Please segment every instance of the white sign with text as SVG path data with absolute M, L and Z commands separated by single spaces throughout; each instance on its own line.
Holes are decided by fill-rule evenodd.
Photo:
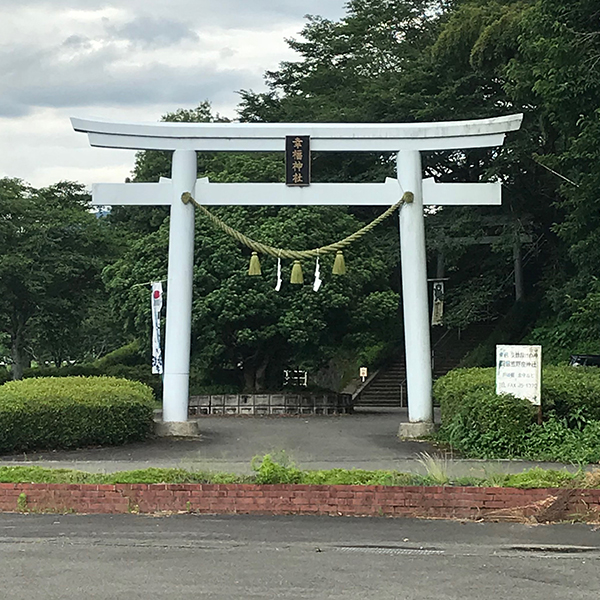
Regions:
M 536 406 L 541 405 L 541 362 L 542 348 L 538 345 L 496 345 L 496 394 L 510 394 L 516 397 L 528 399 Z

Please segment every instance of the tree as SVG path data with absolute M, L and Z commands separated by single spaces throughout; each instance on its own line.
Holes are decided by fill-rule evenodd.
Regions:
M 466 2 L 439 2 L 416 0 L 359 0 L 348 3 L 348 14 L 337 23 L 318 18 L 310 18 L 302 33 L 303 39 L 289 41 L 300 60 L 283 62 L 278 70 L 267 73 L 268 93 L 243 92 L 240 114 L 243 120 L 284 121 L 300 120 L 398 122 L 474 119 L 534 109 L 508 92 L 508 65 L 518 54 L 522 21 L 531 1 L 474 0 Z M 438 252 L 442 252 L 453 279 L 447 290 L 448 323 L 463 327 L 474 321 L 494 318 L 512 302 L 511 278 L 513 247 L 522 236 L 550 235 L 554 212 L 548 209 L 548 196 L 557 188 L 550 175 L 531 159 L 532 152 L 540 151 L 538 123 L 528 115 L 522 132 L 510 135 L 505 148 L 429 153 L 423 155 L 424 175 L 442 181 L 483 181 L 501 178 L 506 186 L 502 208 L 474 208 L 447 207 L 429 212 L 426 223 L 432 273 Z M 332 155 L 315 157 L 315 170 L 324 167 L 332 179 L 379 181 L 394 174 L 394 157 L 381 155 L 343 157 Z M 471 253 L 469 244 L 453 242 L 455 238 L 476 240 L 484 236 L 500 237 L 503 241 Z M 534 270 L 530 274 L 530 292 L 538 277 Z M 367 211 L 351 210 L 359 217 L 371 217 Z
M 317 295 L 307 287 L 285 286 L 281 293 L 274 292 L 275 260 L 263 259 L 263 278 L 247 277 L 249 253 L 197 214 L 196 224 L 192 359 L 198 370 L 211 382 L 223 371 L 238 377 L 245 388 L 251 390 L 280 385 L 281 369 L 286 366 L 302 366 L 314 370 L 327 362 L 352 335 L 366 347 L 382 345 L 382 339 L 373 332 L 383 335 L 384 344 L 398 335 L 398 294 L 390 289 L 389 265 L 398 265 L 397 226 L 387 233 L 384 229 L 377 244 L 367 240 L 348 254 L 351 274 L 336 281 L 330 280 Z M 145 218 L 128 209 L 126 220 L 121 219 L 121 227 L 134 229 L 134 241 L 122 259 L 105 270 L 105 278 L 115 309 L 119 311 L 129 334 L 149 339 L 149 307 L 144 287 L 131 287 L 142 282 L 166 278 L 168 242 L 168 217 L 164 217 L 157 226 L 137 226 Z M 225 221 L 257 239 L 280 246 L 302 249 L 321 246 L 341 238 L 361 227 L 362 223 L 342 208 L 223 207 L 215 210 Z M 275 154 L 198 153 L 199 176 L 207 176 L 214 182 L 282 182 L 284 175 L 283 156 Z M 136 156 L 135 180 L 156 181 L 159 176 L 168 176 L 170 157 L 169 153 L 143 152 Z M 191 111 L 180 110 L 163 118 L 214 120 L 206 105 Z M 378 298 L 383 327 L 374 327 L 367 315 L 357 316 L 356 311 L 375 307 Z M 323 272 L 332 267 L 329 257 L 322 259 Z M 312 270 L 314 263 L 306 263 L 304 269 Z M 364 302 L 372 292 L 371 304 Z
M 549 266 L 543 283 L 546 290 L 543 311 L 534 335 L 543 343 L 555 360 L 568 358 L 569 353 L 600 353 L 600 326 L 596 310 L 600 297 L 598 278 L 600 227 L 599 210 L 600 166 L 600 10 L 595 0 L 582 0 L 566 3 L 555 0 L 538 0 L 526 14 L 520 39 L 521 60 L 510 65 L 511 83 L 515 94 L 538 107 L 538 119 L 543 125 L 543 138 L 550 141 L 538 154 L 537 159 L 554 172 L 551 176 L 558 185 L 553 201 L 560 215 L 553 228 L 558 237 L 557 255 Z
M 81 184 L 63 182 L 37 190 L 19 180 L 5 178 L 0 180 L 0 320 L 3 330 L 9 334 L 13 378 L 19 379 L 32 356 L 47 353 L 59 366 L 62 361 L 71 357 L 69 349 L 87 313 L 87 303 L 101 284 L 100 272 L 112 250 L 111 238 L 104 226 L 88 209 L 89 198 Z
M 362 331 L 367 343 L 382 343 L 379 337 L 373 342 L 368 333 L 387 327 L 382 337 L 388 341 L 398 334 L 398 296 L 389 290 L 388 263 L 397 261 L 397 242 L 386 243 L 375 239 L 363 241 L 347 254 L 349 273 L 342 277 L 329 275 L 333 261 L 328 257 L 322 257 L 321 264 L 325 282 L 319 293 L 314 293 L 309 283 L 314 261 L 304 261 L 306 285 L 298 286 L 288 284 L 290 264 L 284 264 L 284 285 L 280 293 L 274 291 L 276 262 L 273 258 L 262 258 L 263 277 L 247 276 L 249 253 L 198 214 L 196 224 L 192 348 L 194 365 L 212 383 L 219 372 L 231 372 L 247 390 L 257 390 L 280 385 L 281 369 L 290 366 L 317 369 Z M 317 247 L 344 236 L 360 227 L 360 223 L 349 214 L 334 208 L 255 208 L 235 207 L 214 210 L 226 221 L 256 239 L 292 248 Z M 146 291 L 134 284 L 165 277 L 168 245 L 168 221 L 158 231 L 137 241 L 123 257 L 104 272 L 114 305 L 127 323 L 128 331 L 146 339 L 149 326 L 149 305 Z M 368 315 L 358 314 L 369 307 L 368 298 L 382 316 L 378 329 L 373 328 Z

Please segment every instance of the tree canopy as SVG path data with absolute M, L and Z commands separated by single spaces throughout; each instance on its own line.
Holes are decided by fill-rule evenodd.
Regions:
M 219 373 L 230 380 L 238 377 L 247 390 L 279 385 L 283 367 L 320 368 L 343 348 L 359 344 L 364 350 L 395 342 L 399 336 L 398 299 L 397 284 L 391 284 L 398 261 L 397 240 L 394 234 L 362 241 L 346 255 L 350 272 L 342 278 L 330 275 L 332 261 L 328 256 L 320 259 L 325 284 L 317 294 L 310 287 L 289 285 L 290 264 L 283 264 L 285 282 L 280 292 L 275 292 L 276 260 L 263 259 L 261 278 L 247 276 L 249 253 L 198 213 L 196 220 L 192 353 L 195 368 L 209 379 Z M 224 207 L 214 211 L 228 223 L 254 238 L 277 246 L 299 249 L 318 247 L 342 238 L 360 228 L 363 223 L 346 210 L 333 207 Z M 105 279 L 114 303 L 131 333 L 148 330 L 149 308 L 144 288 L 134 287 L 136 283 L 165 278 L 168 242 L 168 219 L 167 215 L 156 230 L 137 238 L 122 258 L 105 270 Z M 281 156 L 254 154 L 201 154 L 199 158 L 199 176 L 209 176 L 212 181 L 276 181 L 284 178 L 283 162 Z M 136 176 L 157 180 L 152 171 L 160 155 L 148 152 L 137 155 Z M 305 280 L 311 280 L 314 262 L 305 262 Z M 198 113 L 192 110 L 186 118 L 196 118 Z
M 266 92 L 240 91 L 239 119 L 248 122 L 405 122 L 472 119 L 524 112 L 523 129 L 508 136 L 503 148 L 423 153 L 423 174 L 444 181 L 503 181 L 502 207 L 429 209 L 426 220 L 430 277 L 443 265 L 447 276 L 446 325 L 460 329 L 479 321 L 493 321 L 515 309 L 515 270 L 524 270 L 524 294 L 538 309 L 528 340 L 544 344 L 546 356 L 559 361 L 572 352 L 600 352 L 600 331 L 596 308 L 600 303 L 600 210 L 600 8 L 595 0 L 349 0 L 346 15 L 337 22 L 311 15 L 297 38 L 287 41 L 297 56 L 265 74 Z M 30 356 L 75 360 L 94 353 L 91 346 L 111 348 L 118 339 L 148 339 L 150 307 L 144 282 L 166 278 L 169 215 L 165 208 L 117 207 L 103 220 L 89 213 L 83 188 L 67 182 L 38 191 L 17 180 L 0 180 L 0 318 L 17 374 Z M 274 291 L 276 261 L 263 260 L 263 278 L 247 277 L 248 252 L 197 214 L 196 221 L 193 321 L 193 364 L 199 378 L 212 384 L 237 379 L 250 390 L 276 385 L 283 366 L 319 369 L 346 352 L 370 365 L 401 339 L 399 268 L 397 222 L 392 218 L 348 253 L 348 276 L 336 278 L 328 274 L 322 290 L 285 285 L 280 293 Z M 370 221 L 380 210 L 363 207 L 223 207 L 215 210 L 230 225 L 263 242 L 302 250 L 335 241 Z M 283 181 L 283 157 L 276 154 L 198 153 L 198 173 L 216 182 Z M 314 153 L 314 181 L 380 181 L 394 175 L 395 157 L 379 153 Z M 153 181 L 170 176 L 170 152 L 145 152 L 137 154 L 132 177 L 134 181 Z M 163 116 L 168 121 L 225 121 L 205 102 Z M 310 280 L 314 263 L 304 263 L 305 279 Z M 322 272 L 329 273 L 328 259 L 322 259 Z
M 24 367 L 34 358 L 42 362 L 52 359 L 58 366 L 65 360 L 83 358 L 93 344 L 92 340 L 88 339 L 84 350 L 82 338 L 90 334 L 91 323 L 87 322 L 88 330 L 84 332 L 84 323 L 89 314 L 88 310 L 101 291 L 99 276 L 108 259 L 114 255 L 114 244 L 111 234 L 100 220 L 88 210 L 89 197 L 81 184 L 62 182 L 43 189 L 35 189 L 16 179 L 0 179 L 0 320 L 3 332 L 7 333 L 14 378 L 20 378 Z

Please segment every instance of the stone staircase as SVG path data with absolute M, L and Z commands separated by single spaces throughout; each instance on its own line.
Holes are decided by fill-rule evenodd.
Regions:
M 402 407 L 407 405 L 406 370 L 403 344 L 398 350 L 398 354 L 391 360 L 377 371 L 363 384 L 357 388 L 353 395 L 355 407 Z M 463 331 L 439 329 L 434 329 L 432 333 L 433 373 L 434 379 L 441 377 L 457 366 L 466 355 L 490 335 L 494 325 L 483 323 L 474 325 Z
M 404 354 L 402 351 L 402 355 L 389 362 L 377 371 L 361 386 L 356 391 L 353 396 L 354 400 L 354 406 L 393 407 L 398 407 L 406 404 L 406 371 Z
M 489 337 L 494 329 L 496 323 L 493 322 L 489 323 L 476 323 L 464 330 L 446 330 L 432 336 L 433 366 L 432 365 L 434 379 L 438 378 L 444 375 L 449 371 L 457 367 L 463 358 Z

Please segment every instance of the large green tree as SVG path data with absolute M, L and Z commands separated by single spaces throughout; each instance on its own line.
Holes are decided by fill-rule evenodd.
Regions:
M 581 0 L 566 3 L 555 0 L 538 0 L 526 13 L 519 38 L 520 60 L 511 62 L 509 71 L 513 94 L 536 107 L 536 115 L 540 123 L 544 142 L 536 158 L 552 170 L 552 178 L 561 185 L 558 193 L 553 197 L 554 209 L 560 214 L 553 228 L 560 242 L 558 255 L 548 266 L 543 284 L 546 291 L 544 309 L 539 327 L 534 333 L 539 341 L 543 342 L 552 358 L 563 359 L 573 352 L 600 353 L 600 323 L 597 310 L 600 294 L 599 279 L 600 203 L 600 25 L 600 8 L 594 0 Z
M 37 190 L 16 179 L 0 179 L 0 322 L 9 339 L 13 378 L 19 379 L 32 357 L 52 359 L 59 366 L 63 360 L 77 358 L 76 353 L 82 349 L 77 342 L 83 322 L 88 315 L 88 306 L 100 289 L 101 285 L 100 273 L 112 251 L 111 235 L 100 220 L 88 210 L 89 197 L 81 184 L 63 182 Z
M 442 2 L 415 0 L 349 1 L 347 14 L 338 23 L 319 18 L 309 19 L 300 39 L 289 41 L 299 59 L 282 63 L 278 70 L 266 73 L 267 93 L 243 92 L 240 116 L 247 121 L 339 121 L 406 122 L 481 118 L 523 111 L 527 113 L 523 131 L 510 136 L 504 149 L 424 153 L 424 176 L 432 176 L 441 181 L 482 181 L 501 178 L 506 186 L 502 208 L 461 209 L 453 206 L 430 212 L 427 221 L 431 275 L 435 273 L 436 253 L 442 252 L 452 278 L 448 290 L 448 321 L 461 328 L 473 321 L 494 318 L 512 302 L 511 272 L 515 240 L 547 236 L 554 221 L 547 190 L 556 188 L 547 172 L 532 159 L 532 154 L 539 151 L 539 127 L 528 101 L 520 102 L 507 88 L 507 67 L 519 52 L 520 23 L 532 1 L 475 0 L 468 2 Z M 394 156 L 347 156 L 316 156 L 315 166 L 323 165 L 332 178 L 357 181 L 378 180 L 394 173 Z M 494 245 L 479 246 L 474 254 L 471 243 L 490 236 L 499 239 Z M 530 266 L 528 292 L 539 277 Z M 356 215 L 368 216 L 368 211 L 355 211 Z
M 321 259 L 325 283 L 317 294 L 309 285 L 315 262 L 307 261 L 304 266 L 306 286 L 295 286 L 285 283 L 280 293 L 274 291 L 276 261 L 263 258 L 263 277 L 247 277 L 249 252 L 213 226 L 201 215 L 196 216 L 196 226 L 193 319 L 193 360 L 197 370 L 212 382 L 224 371 L 237 376 L 246 389 L 260 389 L 278 384 L 284 366 L 311 368 L 313 372 L 347 347 L 357 346 L 365 350 L 380 348 L 398 336 L 398 305 L 397 282 L 391 281 L 397 273 L 397 227 L 392 228 L 392 234 L 364 240 L 347 254 L 349 273 L 342 277 L 330 276 L 331 262 L 328 256 Z M 115 308 L 120 311 L 129 333 L 148 339 L 149 307 L 144 289 L 135 284 L 165 278 L 168 247 L 168 218 L 164 213 L 157 228 L 147 223 L 140 228 L 138 218 L 130 208 L 124 220 L 122 211 L 112 219 L 135 231 L 129 251 L 104 273 Z M 252 237 L 280 247 L 307 249 L 333 242 L 360 228 L 363 223 L 344 208 L 299 207 L 227 208 L 214 209 L 225 221 Z M 274 154 L 202 154 L 198 158 L 199 176 L 207 176 L 214 182 L 259 182 L 282 181 L 284 174 L 283 156 Z M 135 170 L 135 180 L 155 180 L 160 176 L 168 176 L 170 154 L 145 152 L 138 155 Z M 202 110 L 177 111 L 178 118 L 212 120 L 211 116 Z M 284 264 L 284 278 L 289 279 L 289 264 Z

